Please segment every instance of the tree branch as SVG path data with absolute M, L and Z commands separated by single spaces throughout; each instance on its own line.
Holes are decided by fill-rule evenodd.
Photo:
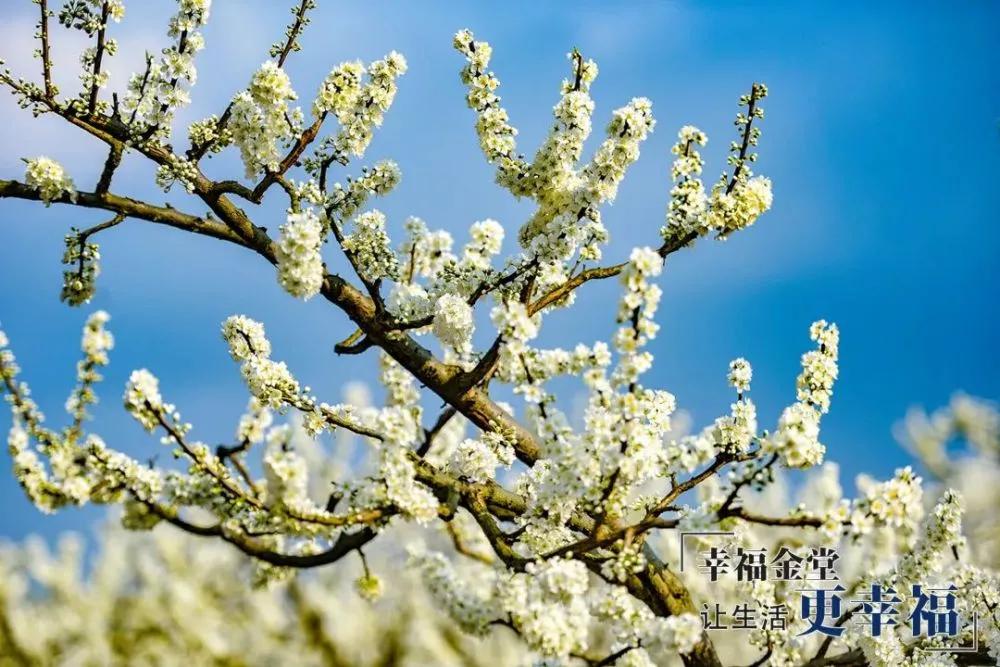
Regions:
M 314 554 L 305 555 L 281 553 L 262 547 L 253 539 L 224 531 L 220 525 L 204 526 L 193 524 L 179 517 L 156 504 L 146 503 L 149 508 L 167 522 L 193 535 L 219 538 L 235 546 L 246 555 L 273 565 L 303 569 L 329 565 L 341 559 L 374 539 L 378 533 L 367 527 L 351 533 L 343 532 L 330 549 Z
M 290 27 L 288 31 L 287 39 L 277 58 L 277 63 L 279 67 L 283 66 L 286 59 L 293 50 L 298 50 L 297 39 L 306 25 L 306 15 L 311 6 L 310 0 L 301 0 L 299 7 L 294 11 L 295 21 Z
M 54 200 L 55 203 L 68 204 L 89 208 L 100 209 L 122 214 L 128 217 L 140 219 L 223 240 L 240 245 L 245 245 L 237 235 L 225 225 L 217 221 L 186 214 L 168 206 L 156 206 L 132 199 L 108 193 L 77 192 L 74 196 L 66 193 Z M 38 191 L 22 183 L 15 181 L 0 180 L 0 198 L 15 198 L 36 201 L 42 201 Z
M 50 53 L 49 24 L 48 25 L 49 12 L 47 4 L 47 0 L 38 0 L 41 15 L 39 25 L 39 33 L 41 45 L 41 55 L 43 71 L 44 90 L 46 98 L 50 100 L 54 100 L 55 90 L 52 80 L 52 65 Z
M 108 192 L 115 171 L 121 163 L 123 152 L 121 144 L 115 143 L 110 145 L 109 152 L 97 184 L 95 190 L 95 194 L 100 195 Z
M 87 106 L 88 114 L 94 114 L 96 109 L 99 89 L 98 80 L 101 70 L 103 57 L 105 49 L 105 43 L 107 24 L 109 19 L 110 9 L 109 3 L 106 1 L 102 3 L 100 25 L 97 35 L 97 41 L 94 60 L 92 70 L 92 77 Z
M 823 521 L 816 517 L 798 517 L 794 516 L 782 517 L 772 517 L 755 514 L 739 507 L 735 507 L 720 511 L 718 515 L 720 519 L 732 517 L 740 519 L 747 522 L 770 526 L 789 527 L 811 527 L 816 528 L 822 525 Z

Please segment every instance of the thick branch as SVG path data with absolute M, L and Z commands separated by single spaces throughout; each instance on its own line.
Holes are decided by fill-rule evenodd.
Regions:
M 225 225 L 215 220 L 202 218 L 181 212 L 169 206 L 156 206 L 143 202 L 109 193 L 78 192 L 74 195 L 63 194 L 53 202 L 110 211 L 130 217 L 165 225 L 242 245 L 242 240 Z M 22 183 L 15 181 L 0 180 L 0 198 L 14 198 L 37 201 L 42 201 L 38 191 Z
M 115 143 L 110 145 L 109 152 L 97 184 L 95 190 L 95 194 L 103 194 L 108 192 L 115 171 L 119 166 L 122 159 L 123 149 L 121 144 Z
M 815 528 L 822 525 L 823 521 L 817 517 L 796 516 L 776 517 L 765 516 L 752 513 L 742 508 L 737 507 L 721 511 L 718 515 L 720 519 L 730 517 L 737 518 L 750 523 L 754 523 L 762 525 L 784 527 L 811 527 Z

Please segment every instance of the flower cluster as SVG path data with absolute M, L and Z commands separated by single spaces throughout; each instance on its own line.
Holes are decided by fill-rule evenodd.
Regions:
M 746 452 L 757 435 L 757 424 L 756 405 L 748 398 L 741 398 L 731 405 L 731 414 L 717 419 L 711 433 L 711 438 L 715 446 L 725 452 L 740 454 Z M 779 431 L 784 426 L 783 422 L 779 422 Z M 794 460 L 794 454 L 789 456 Z
M 661 234 L 665 239 L 680 238 L 692 233 L 699 235 L 708 232 L 706 219 L 707 197 L 703 183 L 700 177 L 703 167 L 703 161 L 697 147 L 707 144 L 707 136 L 698 128 L 691 126 L 684 126 L 679 130 L 677 143 L 672 147 L 672 153 L 676 156 L 672 169 L 672 177 L 675 183 L 671 191 L 666 226 L 661 229 Z
M 752 378 L 752 368 L 749 362 L 743 358 L 738 358 L 730 362 L 730 369 L 727 378 L 731 386 L 741 393 L 749 391 Z
M 228 123 L 223 124 L 218 116 L 214 114 L 202 120 L 193 122 L 188 128 L 189 139 L 193 148 L 218 153 L 233 142 L 233 134 L 229 127 Z
M 167 193 L 175 182 L 180 182 L 189 193 L 195 192 L 195 182 L 198 176 L 198 169 L 196 163 L 171 153 L 163 164 L 159 166 L 156 172 L 155 183 Z
M 820 415 L 813 407 L 804 403 L 795 403 L 783 410 L 778 422 L 778 426 L 772 436 L 765 440 L 764 445 L 766 451 L 777 453 L 785 465 L 794 468 L 809 467 L 821 463 L 826 450 L 819 440 Z
M 79 438 L 81 424 L 88 418 L 87 407 L 97 402 L 97 397 L 93 390 L 93 386 L 102 379 L 99 369 L 109 363 L 108 353 L 114 347 L 114 337 L 105 327 L 111 317 L 104 311 L 97 311 L 87 318 L 84 328 L 81 343 L 81 349 L 84 355 L 77 365 L 77 385 L 66 403 L 66 410 L 74 419 L 74 428 L 67 434 L 73 439 Z
M 538 326 L 540 318 L 534 318 L 529 315 L 526 307 L 522 303 L 514 301 L 506 301 L 492 309 L 491 318 L 498 331 L 505 339 L 509 351 L 523 351 L 525 343 L 537 337 L 539 330 Z
M 406 274 L 408 282 L 418 278 L 429 278 L 438 275 L 445 266 L 454 262 L 456 257 L 451 253 L 454 241 L 450 233 L 443 230 L 431 232 L 424 221 L 415 217 L 409 217 L 404 225 L 408 235 L 400 249 L 400 255 L 405 258 Z M 503 241 L 502 226 L 499 235 L 494 237 L 494 231 L 483 229 L 483 234 L 489 234 L 489 245 L 494 246 Z
M 575 169 L 582 153 L 584 143 L 591 132 L 591 117 L 594 110 L 594 103 L 589 94 L 590 85 L 597 76 L 597 65 L 591 60 L 585 61 L 577 50 L 567 55 L 574 66 L 573 80 L 564 80 L 561 100 L 553 107 L 554 126 L 532 161 L 529 174 L 534 190 L 542 196 L 548 193 L 564 192 L 573 187 L 576 176 Z
M 497 164 L 497 182 L 516 195 L 525 195 L 531 192 L 527 177 L 529 166 L 521 156 L 516 153 L 516 129 L 510 125 L 507 112 L 501 105 L 500 97 L 494 92 L 499 87 L 499 79 L 488 68 L 493 49 L 487 42 L 475 40 L 471 30 L 461 30 L 454 36 L 453 43 L 455 48 L 466 57 L 467 63 L 461 73 L 462 82 L 468 87 L 467 103 L 477 114 L 476 129 L 482 150 L 488 162 Z
M 721 240 L 734 232 L 752 225 L 763 213 L 770 209 L 773 199 L 770 179 L 753 175 L 749 167 L 758 157 L 748 149 L 757 145 L 761 130 L 751 124 L 754 120 L 763 118 L 763 110 L 758 104 L 767 94 L 767 88 L 761 84 L 754 84 L 751 94 L 740 97 L 740 106 L 748 109 L 747 113 L 739 112 L 735 123 L 741 139 L 732 143 L 728 163 L 735 168 L 731 177 L 724 173 L 708 195 L 700 176 L 704 163 L 698 148 L 707 144 L 707 135 L 694 126 L 685 126 L 680 129 L 677 141 L 672 148 L 672 153 L 676 156 L 672 168 L 673 187 L 671 191 L 666 223 L 661 229 L 661 235 L 666 243 L 685 243 L 714 229 Z
M 240 93 L 232 100 L 230 121 L 227 128 L 231 134 L 233 143 L 239 148 L 247 177 L 252 178 L 266 170 L 277 171 L 283 155 L 282 148 L 301 132 L 301 111 L 297 108 L 291 109 L 288 103 L 298 98 L 287 74 L 276 62 L 268 60 L 253 75 L 247 90 Z M 209 137 L 201 136 L 202 141 L 208 141 Z
M 345 220 L 353 216 L 366 202 L 371 195 L 382 196 L 390 192 L 400 182 L 401 173 L 397 164 L 389 159 L 378 163 L 373 168 L 363 168 L 361 177 L 354 179 L 349 179 L 346 187 L 339 183 L 335 183 L 329 196 L 329 209 L 338 220 Z
M 472 309 L 462 296 L 450 294 L 444 294 L 435 303 L 432 329 L 434 334 L 442 344 L 452 349 L 460 355 L 467 353 L 471 347 L 471 338 L 475 328 Z
M 835 324 L 828 324 L 824 319 L 813 323 L 810 329 L 810 336 L 820 347 L 807 353 L 802 356 L 802 371 L 797 380 L 797 389 L 798 399 L 813 406 L 822 413 L 826 413 L 829 409 L 833 386 L 838 374 L 839 330 Z
M 124 404 L 126 409 L 146 430 L 151 432 L 159 426 L 164 413 L 173 413 L 173 406 L 164 403 L 160 393 L 158 379 L 146 369 L 140 369 L 132 372 L 127 383 L 124 398 Z
M 406 72 L 407 64 L 404 56 L 394 51 L 379 60 L 374 61 L 366 68 L 367 82 L 362 85 L 362 65 L 357 62 L 344 63 L 333 70 L 324 81 L 314 104 L 313 114 L 320 117 L 328 113 L 333 113 L 340 124 L 339 133 L 325 143 L 332 152 L 331 158 L 344 162 L 351 156 L 362 157 L 373 137 L 373 129 L 381 125 L 385 113 L 393 103 L 397 89 L 396 79 Z
M 351 61 L 340 64 L 329 73 L 322 83 L 313 105 L 313 115 L 319 117 L 327 113 L 331 113 L 338 117 L 349 114 L 355 107 L 360 96 L 364 71 L 364 65 L 359 61 Z
M 66 409 L 74 422 L 60 433 L 45 426 L 45 417 L 30 397 L 30 390 L 26 383 L 16 380 L 19 370 L 12 352 L 6 348 L 8 340 L 0 330 L 0 387 L 8 392 L 7 399 L 12 411 L 12 424 L 8 436 L 8 447 L 13 460 L 13 472 L 29 499 L 43 512 L 51 512 L 67 504 L 82 504 L 91 498 L 95 489 L 101 488 L 101 478 L 89 467 L 90 452 L 102 446 L 100 438 L 92 434 L 83 439 L 83 423 L 88 418 L 87 407 L 97 402 L 92 386 L 101 379 L 99 369 L 108 364 L 108 352 L 113 345 L 113 338 L 104 327 L 108 319 L 107 313 L 99 311 L 87 319 L 81 343 L 83 357 L 77 367 L 77 383 L 66 403 Z M 96 500 L 107 502 L 118 500 L 118 494 L 106 491 Z M 152 484 L 158 473 L 151 472 L 141 476 Z M 45 457 L 47 468 L 39 454 Z M 38 448 L 31 448 L 32 440 Z
M 466 478 L 475 482 L 486 482 L 495 478 L 497 468 L 501 466 L 508 467 L 514 462 L 514 449 L 503 437 L 491 432 L 484 434 L 481 439 L 465 439 L 455 448 L 448 462 L 448 468 L 460 477 Z
M 72 180 L 59 163 L 47 157 L 41 156 L 26 161 L 25 181 L 28 186 L 38 191 L 40 197 L 47 205 L 66 194 L 70 195 L 71 201 L 75 196 L 75 188 Z
M 941 572 L 946 555 L 959 554 L 965 551 L 966 542 L 961 533 L 965 503 L 962 497 L 957 491 L 950 489 L 945 492 L 925 519 L 916 547 L 903 555 L 896 567 L 897 581 L 904 582 L 924 581 L 928 576 Z
M 370 602 L 374 602 L 383 596 L 384 592 L 384 584 L 380 578 L 371 574 L 367 574 L 355 580 L 355 587 L 359 595 L 364 599 Z
M 222 328 L 222 334 L 229 346 L 230 353 L 234 360 L 241 362 L 242 375 L 252 395 L 265 405 L 278 409 L 282 408 L 287 404 L 299 404 L 301 397 L 301 390 L 298 382 L 291 373 L 284 362 L 276 362 L 270 358 L 271 345 L 265 336 L 263 325 L 244 316 L 232 316 L 225 321 Z
M 63 274 L 63 285 L 60 299 L 72 306 L 78 306 L 88 303 L 94 296 L 96 289 L 95 281 L 100 273 L 100 254 L 98 244 L 88 241 L 79 231 L 75 229 L 65 236 L 65 249 L 62 261 L 68 268 Z
M 628 167 L 638 159 L 640 145 L 656 125 L 652 115 L 651 102 L 645 98 L 634 98 L 629 104 L 614 111 L 606 130 L 607 137 L 599 147 L 590 163 L 570 177 L 558 179 L 537 190 L 535 196 L 539 203 L 539 210 L 520 230 L 519 237 L 524 247 L 543 247 L 553 242 L 553 237 L 573 237 L 570 228 L 580 222 L 590 235 L 606 233 L 600 222 L 599 206 L 614 199 Z M 575 246 L 571 246 L 561 254 L 570 255 Z
M 176 110 L 190 102 L 189 94 L 180 84 L 185 81 L 190 87 L 196 82 L 197 72 L 194 63 L 194 55 L 204 48 L 204 40 L 198 29 L 207 23 L 212 0 L 178 0 L 178 10 L 169 21 L 168 36 L 176 40 L 175 44 L 164 49 L 159 60 L 147 55 L 145 72 L 133 74 L 129 82 L 127 92 L 122 101 L 122 109 L 128 120 L 133 140 L 138 144 L 152 139 L 166 139 L 170 135 L 172 121 Z
M 820 346 L 802 355 L 802 371 L 797 379 L 797 394 L 798 402 L 786 408 L 779 419 L 778 428 L 764 443 L 765 450 L 779 454 L 784 464 L 790 467 L 810 467 L 822 462 L 826 449 L 819 441 L 820 417 L 829 410 L 833 386 L 838 374 L 837 358 L 838 360 L 839 331 L 836 325 L 820 320 L 810 326 L 810 337 Z
M 759 128 L 753 126 L 754 120 L 763 119 L 765 113 L 758 103 L 769 94 L 765 85 L 754 83 L 750 93 L 742 96 L 739 101 L 740 107 L 746 107 L 747 113 L 741 111 L 737 116 L 735 125 L 740 135 L 740 140 L 732 143 L 727 161 L 734 169 L 731 179 L 724 173 L 718 183 L 713 187 L 708 206 L 708 225 L 718 230 L 719 238 L 724 238 L 729 234 L 752 225 L 758 217 L 769 209 L 772 203 L 771 180 L 766 178 L 752 175 L 750 167 L 757 159 L 757 154 L 748 150 L 757 145 L 760 134 Z
M 618 186 L 624 177 L 627 168 L 639 158 L 639 146 L 656 125 L 652 115 L 652 102 L 646 98 L 634 98 L 625 106 L 615 110 L 606 131 L 608 137 L 598 149 L 592 162 L 584 171 L 583 176 L 587 180 L 593 199 L 600 202 L 615 199 Z
M 351 258 L 360 276 L 370 282 L 386 278 L 396 278 L 399 268 L 399 263 L 395 253 L 391 250 L 390 241 L 385 229 L 386 219 L 384 214 L 376 209 L 359 215 L 354 221 L 354 231 L 345 237 L 342 246 Z
M 731 233 L 745 228 L 751 225 L 764 213 L 770 209 L 773 199 L 770 178 L 756 176 L 743 181 L 737 181 L 737 186 L 730 191 L 724 183 L 720 183 L 715 186 L 709 201 L 709 207 L 706 221 L 709 227 L 719 230 L 720 237 L 724 237 Z
M 661 625 L 664 632 L 661 640 L 666 646 L 680 654 L 687 654 L 691 652 L 700 640 L 703 632 L 701 620 L 696 615 L 689 613 L 665 618 Z
M 118 45 L 115 39 L 106 35 L 109 21 L 120 22 L 126 13 L 123 0 L 84 0 L 65 3 L 58 13 L 59 22 L 65 26 L 83 31 L 88 37 L 93 37 L 100 31 L 101 37 L 97 43 L 84 49 L 80 57 L 81 70 L 79 76 L 82 86 L 79 97 L 71 102 L 75 112 L 85 113 L 91 110 L 106 113 L 109 107 L 108 103 L 97 97 L 98 91 L 106 86 L 109 79 L 109 73 L 102 68 L 104 58 L 113 56 L 117 53 Z
M 307 208 L 300 212 L 289 212 L 286 223 L 280 227 L 280 237 L 276 245 L 276 256 L 279 282 L 288 293 L 299 298 L 308 299 L 320 292 L 325 274 L 325 270 L 321 253 L 324 236 L 324 224 L 313 209 Z
M 850 529 L 857 534 L 865 534 L 875 526 L 887 526 L 912 530 L 923 516 L 921 501 L 923 494 L 921 478 L 908 466 L 897 470 L 893 478 L 884 482 L 878 483 L 865 479 L 858 483 L 862 496 L 854 503 L 850 520 Z
M 624 582 L 630 577 L 640 572 L 646 568 L 648 562 L 642 552 L 640 544 L 634 543 L 627 546 L 622 546 L 617 554 L 605 561 L 601 569 L 602 575 L 607 579 L 619 582 Z
M 222 331 L 223 338 L 227 341 L 230 354 L 235 361 L 242 362 L 258 357 L 269 357 L 271 353 L 271 347 L 270 342 L 266 337 L 265 329 L 261 323 L 242 315 L 229 317 L 223 324 Z
M 635 383 L 639 376 L 652 366 L 652 354 L 641 349 L 649 341 L 655 337 L 659 327 L 654 318 L 662 293 L 662 289 L 650 280 L 661 274 L 663 262 L 657 252 L 647 247 L 633 249 L 629 263 L 622 275 L 622 282 L 625 287 L 625 292 L 619 304 L 618 321 L 623 324 L 616 332 L 614 343 L 621 355 L 615 377 L 619 384 Z
M 524 573 L 510 575 L 498 589 L 499 602 L 510 614 L 515 626 L 530 646 L 546 657 L 561 658 L 586 647 L 590 615 L 585 595 L 589 587 L 587 571 L 583 563 L 574 560 L 555 558 L 547 561 L 537 561 L 527 564 Z

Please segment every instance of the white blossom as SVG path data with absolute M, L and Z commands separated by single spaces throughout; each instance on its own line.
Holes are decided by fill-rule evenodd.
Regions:
M 819 349 L 808 352 L 802 357 L 802 371 L 797 380 L 798 399 L 807 402 L 824 413 L 828 411 L 834 382 L 838 375 L 838 365 L 839 330 L 835 324 L 828 325 L 824 320 L 814 322 L 810 330 L 811 338 L 819 344 Z
M 499 332 L 511 341 L 525 343 L 535 338 L 538 334 L 538 328 L 536 320 L 529 316 L 525 307 L 521 302 L 508 301 L 495 307 L 491 312 L 491 317 Z
M 164 50 L 159 58 L 148 55 L 145 71 L 134 73 L 129 80 L 128 89 L 122 100 L 122 110 L 129 122 L 132 141 L 139 143 L 152 139 L 163 139 L 169 136 L 174 115 L 177 109 L 188 104 L 190 99 L 187 89 L 181 85 L 193 86 L 197 79 L 197 71 L 194 64 L 194 55 L 204 47 L 204 40 L 198 29 L 206 24 L 210 15 L 211 0 L 178 0 L 177 12 L 170 19 L 167 33 L 175 42 Z
M 73 181 L 66 173 L 63 167 L 57 162 L 47 157 L 40 156 L 27 161 L 25 172 L 25 181 L 28 186 L 38 191 L 40 197 L 47 205 L 65 194 L 69 194 L 71 199 L 75 199 L 76 193 Z
M 349 253 L 360 275 L 369 281 L 396 277 L 399 267 L 398 261 L 390 246 L 390 240 L 385 228 L 386 218 L 380 211 L 374 210 L 360 215 L 354 221 L 354 231 L 345 237 L 343 244 L 345 251 Z
M 434 335 L 445 345 L 461 353 L 467 352 L 471 345 L 471 338 L 475 328 L 473 318 L 473 311 L 464 298 L 450 294 L 444 294 L 437 301 L 434 307 L 433 328 Z
M 709 226 L 718 230 L 724 235 L 743 229 L 751 225 L 764 213 L 770 209 L 773 199 L 770 178 L 756 176 L 745 181 L 739 181 L 737 185 L 731 192 L 727 192 L 723 184 L 716 185 L 709 199 L 707 222 Z
M 321 252 L 323 240 L 323 223 L 311 208 L 299 213 L 290 213 L 285 224 L 281 225 L 281 235 L 276 247 L 279 283 L 292 295 L 304 299 L 308 299 L 317 294 L 322 286 L 325 273 Z
M 752 368 L 747 360 L 742 358 L 738 358 L 730 362 L 730 369 L 728 377 L 729 384 L 742 393 L 749 390 L 752 377 Z
M 160 415 L 167 410 L 160 393 L 158 379 L 146 369 L 141 369 L 132 372 L 128 381 L 124 398 L 125 407 L 132 415 L 147 431 L 151 431 L 159 426 Z
M 290 107 L 288 103 L 298 98 L 287 74 L 276 62 L 269 60 L 262 64 L 252 78 L 247 90 L 238 94 L 233 98 L 230 109 L 230 120 L 227 128 L 233 141 L 240 150 L 247 178 L 252 178 L 266 170 L 278 171 L 281 160 L 284 156 L 284 149 L 301 131 L 301 111 Z
M 815 466 L 822 462 L 826 449 L 819 441 L 819 412 L 806 403 L 794 403 L 783 411 L 778 423 L 778 427 L 772 436 L 764 442 L 765 449 L 779 454 L 786 466 L 794 468 Z
M 703 630 L 701 620 L 696 615 L 688 613 L 664 619 L 661 625 L 663 633 L 662 641 L 672 649 L 681 654 L 690 653 L 701 638 Z
M 271 346 L 262 324 L 243 315 L 237 315 L 227 318 L 222 327 L 223 338 L 227 341 L 232 358 L 236 361 L 245 361 L 257 357 L 269 357 L 271 352 Z

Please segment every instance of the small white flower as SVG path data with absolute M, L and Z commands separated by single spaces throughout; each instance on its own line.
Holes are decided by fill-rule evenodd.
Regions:
M 752 377 L 752 368 L 749 362 L 745 359 L 741 357 L 734 360 L 730 363 L 728 378 L 729 384 L 742 393 L 749 390 Z

